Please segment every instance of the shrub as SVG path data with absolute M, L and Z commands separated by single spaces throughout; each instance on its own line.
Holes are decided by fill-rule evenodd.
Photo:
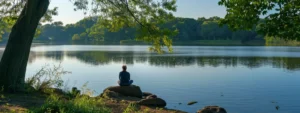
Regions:
M 63 85 L 63 81 L 61 77 L 61 76 L 72 72 L 65 71 L 62 67 L 60 63 L 58 66 L 54 65 L 51 67 L 50 65 L 46 65 L 41 68 L 36 74 L 31 77 L 27 78 L 25 82 L 26 82 L 27 85 L 31 86 L 37 90 L 41 90 L 42 89 L 54 87 L 57 88 L 61 88 Z

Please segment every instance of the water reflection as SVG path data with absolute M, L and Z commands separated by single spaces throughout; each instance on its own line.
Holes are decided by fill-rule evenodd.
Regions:
M 275 68 L 281 68 L 286 69 L 292 71 L 300 70 L 300 58 L 296 57 L 241 57 L 223 56 L 225 57 L 219 56 L 182 56 L 160 55 L 153 55 L 150 53 L 144 53 L 124 52 L 120 52 L 114 51 L 116 52 L 94 51 L 77 51 L 79 52 L 73 51 L 52 51 L 48 52 L 31 52 L 29 60 L 29 63 L 35 62 L 33 61 L 40 58 L 45 58 L 54 60 L 61 61 L 65 58 L 73 58 L 74 60 L 78 60 L 86 64 L 98 66 L 96 65 L 106 65 L 112 63 L 124 63 L 128 64 L 143 63 L 147 63 L 150 65 L 157 66 L 170 67 L 170 68 L 178 66 L 190 66 L 195 65 L 201 67 L 209 66 L 212 67 L 216 67 L 223 66 L 228 67 L 245 66 L 248 68 L 258 68 L 264 66 L 272 66 Z
M 207 105 L 219 105 L 225 107 L 229 112 L 246 113 L 255 113 L 259 111 L 265 113 L 276 112 L 284 113 L 282 112 L 297 113 L 299 110 L 299 98 L 300 92 L 294 89 L 300 89 L 299 76 L 292 75 L 300 75 L 300 47 L 205 47 L 176 47 L 174 54 L 165 54 L 161 55 L 148 52 L 146 46 L 75 46 L 58 46 L 36 47 L 32 48 L 32 52 L 30 53 L 29 64 L 27 71 L 28 76 L 35 74 L 35 71 L 46 63 L 53 63 L 62 62 L 65 69 L 72 72 L 72 74 L 64 76 L 64 80 L 70 80 L 71 87 L 75 86 L 80 87 L 89 80 L 89 89 L 95 89 L 98 95 L 106 86 L 116 85 L 118 73 L 121 64 L 125 63 L 130 65 L 132 77 L 138 85 L 142 87 L 144 91 L 150 91 L 160 96 L 166 100 L 170 109 L 175 105 L 179 109 L 189 112 L 193 112 Z M 179 106 L 178 102 L 186 103 L 192 100 L 201 101 L 197 106 Z M 280 103 L 280 108 L 287 110 L 277 111 L 271 101 L 276 101 Z M 0 58 L 3 51 L 0 47 Z M 224 93 L 224 97 L 219 95 Z M 177 98 L 179 97 L 189 97 L 187 98 Z M 264 109 L 258 109 L 262 107 L 263 105 Z

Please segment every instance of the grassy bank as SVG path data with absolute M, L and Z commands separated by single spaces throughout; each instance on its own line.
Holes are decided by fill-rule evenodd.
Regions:
M 266 46 L 300 46 L 300 42 L 299 41 L 291 40 L 283 40 L 279 39 L 281 40 L 276 40 L 268 41 L 266 42 Z
M 31 92 L 29 93 L 10 94 L 4 93 L 0 94 L 0 113 L 184 113 L 183 111 L 173 110 L 162 108 L 150 107 L 137 105 L 130 101 L 122 100 L 124 101 L 119 101 L 111 99 L 107 99 L 98 97 L 92 97 L 81 95 L 82 96 L 77 96 L 70 98 L 70 96 L 66 94 L 62 94 L 54 93 L 49 94 L 42 92 Z
M 21 93 L 7 93 L 3 92 L 4 90 L 0 88 L 0 113 L 185 113 L 177 110 L 172 110 L 164 108 L 149 107 L 140 105 L 138 105 L 136 101 L 126 99 L 126 98 L 117 99 L 104 97 L 100 96 L 93 97 L 93 91 L 87 88 L 87 84 L 83 85 L 80 91 L 74 87 L 70 90 L 66 86 L 64 91 L 61 88 L 64 84 L 61 76 L 70 72 L 63 70 L 60 64 L 58 65 L 46 65 L 41 68 L 36 74 L 31 77 L 26 79 L 24 89 Z

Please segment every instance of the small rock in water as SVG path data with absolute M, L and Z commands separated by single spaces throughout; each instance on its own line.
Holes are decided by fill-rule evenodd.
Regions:
M 271 103 L 278 103 L 275 101 L 271 101 Z
M 197 101 L 192 101 L 187 104 L 188 105 L 192 105 L 197 103 Z
M 178 103 L 180 105 L 183 103 Z
M 280 107 L 278 106 L 274 107 L 277 109 L 275 110 L 279 110 Z

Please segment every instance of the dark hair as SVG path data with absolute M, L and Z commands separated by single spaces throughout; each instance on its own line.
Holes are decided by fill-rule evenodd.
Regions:
M 126 64 L 125 66 L 124 64 L 122 67 L 123 70 L 126 70 L 127 68 Z

